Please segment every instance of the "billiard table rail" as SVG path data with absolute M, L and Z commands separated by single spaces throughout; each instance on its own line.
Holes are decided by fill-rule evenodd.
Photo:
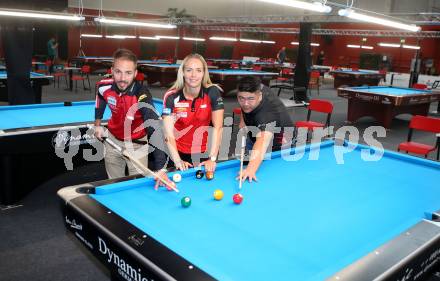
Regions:
M 86 194 L 94 193 L 95 184 L 84 184 L 61 189 L 57 192 L 62 201 L 61 207 L 66 228 L 98 259 L 110 270 L 113 279 L 127 280 L 124 276 L 129 276 L 133 280 L 181 280 L 185 281 L 216 280 L 202 270 L 168 248 L 101 204 L 97 203 Z M 132 178 L 124 177 L 122 181 Z M 110 252 L 112 258 L 109 258 Z
M 373 92 L 366 92 L 362 89 L 373 89 L 376 87 L 372 87 L 354 87 L 338 88 L 338 96 L 344 98 L 350 99 L 351 98 L 373 103 L 398 106 L 429 103 L 434 102 L 440 100 L 440 92 L 436 93 L 429 90 L 425 90 L 409 89 L 414 91 L 414 94 L 392 94 L 388 95 L 382 94 L 377 94 Z M 386 88 L 395 89 L 402 89 L 399 87 L 395 87 L 389 86 Z

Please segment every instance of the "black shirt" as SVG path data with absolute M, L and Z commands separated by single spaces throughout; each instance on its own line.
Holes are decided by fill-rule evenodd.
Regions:
M 255 127 L 262 131 L 270 131 L 274 133 L 272 151 L 280 150 L 283 141 L 284 127 L 293 127 L 293 122 L 287 112 L 286 108 L 279 98 L 273 94 L 267 86 L 262 85 L 262 101 L 254 110 L 249 113 L 242 112 L 244 121 L 247 127 Z M 256 139 L 255 134 L 250 129 L 248 136 L 254 143 Z

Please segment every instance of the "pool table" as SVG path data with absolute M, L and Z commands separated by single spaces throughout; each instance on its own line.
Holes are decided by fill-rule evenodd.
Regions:
M 407 113 L 415 115 L 428 115 L 430 103 L 440 100 L 440 91 L 423 90 L 408 88 L 404 88 L 388 86 L 367 86 L 363 87 L 338 88 L 338 96 L 348 99 L 347 121 L 353 122 L 362 117 L 367 116 L 373 116 L 380 124 L 386 128 L 391 128 L 392 120 L 396 115 Z
M 97 70 L 100 69 L 108 67 L 108 64 L 105 62 L 114 58 L 110 56 L 78 56 L 70 59 L 70 64 L 77 67 L 81 67 L 84 65 L 89 65 L 92 72 Z
M 129 280 L 253 280 L 350 280 L 355 281 L 378 280 L 416 280 L 408 277 L 420 277 L 440 261 L 440 225 L 438 221 L 440 206 L 440 163 L 394 152 L 380 150 L 363 145 L 328 140 L 291 151 L 274 152 L 262 165 L 257 174 L 258 182 L 244 183 L 241 192 L 245 198 L 240 205 L 233 204 L 232 196 L 239 191 L 235 177 L 239 169 L 239 160 L 231 160 L 219 163 L 213 180 L 196 179 L 194 168 L 181 173 L 183 179 L 178 185 L 179 193 L 164 190 L 154 191 L 152 178 L 131 177 L 84 184 L 61 189 L 57 192 L 62 201 L 63 218 L 67 229 L 110 270 L 114 279 Z M 213 191 L 221 188 L 226 196 L 220 201 L 213 200 Z M 193 203 L 186 209 L 179 202 L 183 196 L 189 196 Z M 363 161 L 374 157 L 382 153 L 383 157 L 376 161 Z
M 385 79 L 385 73 L 380 73 L 379 71 L 371 70 L 335 70 L 330 72 L 334 78 L 334 89 L 343 86 L 364 86 L 362 85 L 377 86 L 381 79 Z
M 213 83 L 217 83 L 221 86 L 223 90 L 223 94 L 226 95 L 230 92 L 236 89 L 238 81 L 245 76 L 258 76 L 265 85 L 269 85 L 271 79 L 276 79 L 279 73 L 259 71 L 247 70 L 223 69 L 214 69 L 209 71 L 210 77 Z
M 146 79 L 149 85 L 159 82 L 161 87 L 167 87 L 176 80 L 178 68 L 179 68 L 180 64 L 174 64 L 162 63 L 154 64 L 148 63 L 146 64 L 139 64 L 138 67 L 142 72 L 146 74 Z
M 230 68 L 232 64 L 236 64 L 240 65 L 244 62 L 242 60 L 234 59 L 219 59 L 210 58 L 206 59 L 207 62 L 211 62 L 213 65 L 217 66 L 221 69 L 228 69 Z
M 15 106 L 0 106 L 0 158 L 0 204 L 8 205 L 16 202 L 35 187 L 52 177 L 71 168 L 87 163 L 83 156 L 83 151 L 90 148 L 97 154 L 98 162 L 102 157 L 102 152 L 91 145 L 102 145 L 93 137 L 93 131 L 89 130 L 90 126 L 94 124 L 94 101 L 55 103 Z M 155 108 L 161 113 L 162 100 L 154 100 Z M 111 115 L 110 110 L 107 109 L 104 116 L 104 125 Z M 44 167 L 38 169 L 35 167 Z
M 41 73 L 34 72 L 30 72 L 31 87 L 32 87 L 34 94 L 36 104 L 37 103 L 41 103 L 42 95 L 42 86 L 47 85 L 49 85 L 51 80 L 53 80 L 53 76 L 46 75 Z M 7 74 L 6 70 L 0 70 L 0 101 L 4 101 L 7 102 L 8 100 L 7 76 Z

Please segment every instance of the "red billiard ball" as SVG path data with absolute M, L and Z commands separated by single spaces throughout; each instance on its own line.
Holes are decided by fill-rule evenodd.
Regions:
M 214 177 L 214 173 L 211 171 L 207 171 L 206 174 L 206 179 L 208 180 L 212 180 Z
M 233 198 L 233 202 L 236 204 L 241 204 L 243 200 L 243 198 L 242 194 L 238 193 L 236 194 L 234 194 Z

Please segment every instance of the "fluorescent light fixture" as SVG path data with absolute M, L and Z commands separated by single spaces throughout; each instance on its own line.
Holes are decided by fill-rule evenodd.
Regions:
M 57 13 L 42 13 L 34 11 L 29 10 L 25 10 L 1 9 L 0 12 L 0 16 L 20 17 L 29 18 L 53 19 L 57 20 L 78 21 L 84 20 L 85 18 L 77 15 L 73 15 Z
M 350 48 L 360 48 L 360 45 L 356 45 L 348 44 L 347 47 Z
M 114 39 L 132 39 L 136 38 L 136 36 L 124 35 L 106 35 L 105 38 Z
M 126 20 L 112 19 L 102 17 L 98 18 L 95 18 L 94 20 L 101 23 L 111 24 L 122 25 L 135 26 L 148 27 L 159 28 L 172 29 L 177 27 L 175 26 L 177 25 L 152 23 L 140 21 L 130 21 Z
M 231 41 L 236 42 L 237 40 L 236 38 L 228 37 L 220 37 L 215 36 L 208 38 L 211 40 L 226 41 Z
M 274 44 L 277 42 L 273 41 L 269 41 L 263 40 L 262 43 L 269 44 Z
M 174 36 L 168 36 L 156 35 L 155 37 L 159 39 L 167 39 L 176 40 L 180 39 L 180 37 Z
M 366 46 L 364 45 L 360 47 L 363 49 L 374 49 L 374 47 L 370 46 Z
M 313 43 L 313 42 L 309 44 L 312 46 L 320 46 L 320 44 L 318 43 Z M 299 42 L 297 42 L 293 41 L 292 43 L 291 41 L 291 45 L 299 45 Z
M 420 46 L 406 45 L 405 44 L 401 46 L 404 48 L 410 49 L 414 49 L 419 50 L 420 48 Z
M 381 18 L 371 16 L 358 13 L 355 11 L 351 9 L 341 9 L 337 12 L 340 16 L 344 16 L 355 20 L 371 23 L 378 24 L 391 27 L 410 31 L 415 32 L 420 31 L 421 28 L 415 25 L 406 24 Z
M 148 40 L 158 40 L 160 39 L 156 37 L 146 36 L 139 36 L 139 39 Z
M 400 46 L 400 44 L 388 43 L 383 43 L 382 42 L 378 43 L 379 46 L 386 47 L 399 48 Z
M 97 34 L 81 34 L 81 37 L 97 38 L 101 38 L 104 36 Z
M 203 38 L 187 37 L 183 37 L 184 40 L 191 41 L 205 41 L 205 39 Z
M 330 13 L 332 9 L 331 7 L 323 4 L 324 3 L 318 2 L 312 2 L 314 3 L 300 1 L 292 0 L 260 0 L 258 1 L 274 4 L 291 7 L 296 8 L 313 11 L 323 13 Z
M 244 39 L 240 38 L 239 41 L 241 42 L 256 43 L 261 43 L 261 41 L 259 40 L 248 39 Z

